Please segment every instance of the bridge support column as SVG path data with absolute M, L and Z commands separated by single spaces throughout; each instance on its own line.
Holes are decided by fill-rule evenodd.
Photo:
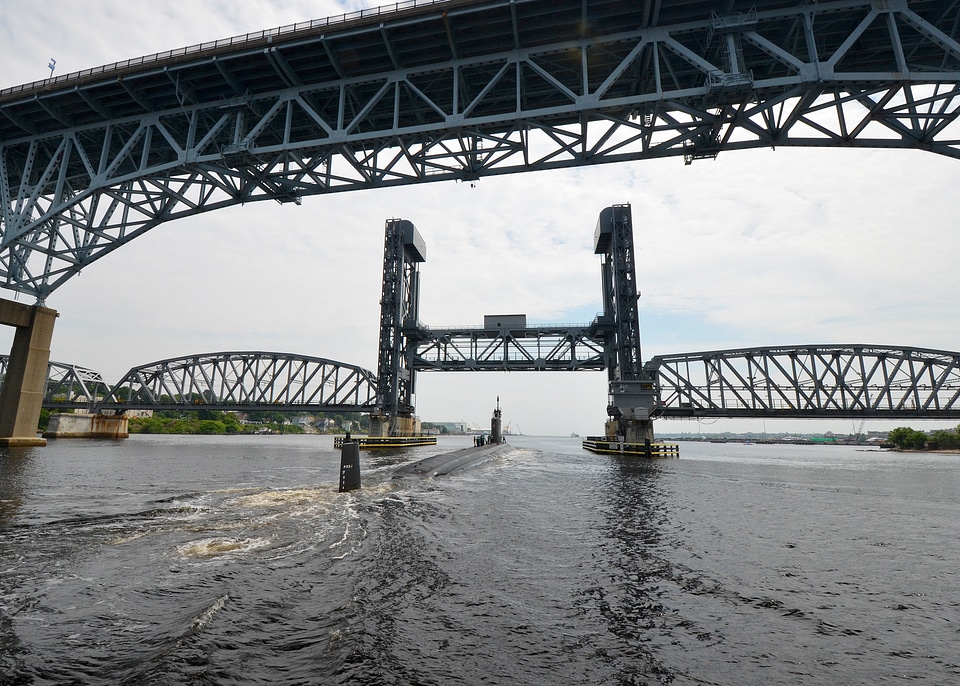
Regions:
M 422 431 L 421 421 L 415 417 L 405 417 L 403 416 L 393 417 L 385 415 L 370 415 L 370 427 L 368 432 L 368 436 L 373 437 L 412 437 L 421 435 Z
M 653 420 L 622 419 L 608 421 L 605 428 L 606 437 L 611 440 L 619 440 L 626 443 L 644 445 L 652 443 L 654 439 Z
M 37 428 L 46 385 L 51 344 L 55 321 L 58 314 L 55 310 L 37 305 L 28 306 L 12 301 L 0 299 L 0 324 L 17 327 L 9 358 L 7 372 L 0 389 L 0 446 L 46 446 L 46 440 L 37 436 Z
M 43 434 L 43 438 L 98 438 L 117 439 L 128 438 L 128 418 L 123 414 L 110 415 L 83 413 L 52 414 L 47 429 Z

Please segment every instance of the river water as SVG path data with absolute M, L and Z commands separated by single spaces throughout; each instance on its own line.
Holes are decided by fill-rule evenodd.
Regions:
M 510 437 L 517 450 L 460 474 L 432 479 L 392 477 L 397 464 L 473 444 L 470 438 L 445 438 L 435 447 L 362 457 L 363 489 L 349 494 L 336 493 L 339 458 L 328 436 L 207 437 L 134 436 L 125 441 L 50 440 L 48 447 L 0 453 L 0 684 L 795 684 L 960 683 L 960 456 L 866 452 L 847 447 L 683 443 L 680 460 L 645 462 L 584 453 L 575 438 Z

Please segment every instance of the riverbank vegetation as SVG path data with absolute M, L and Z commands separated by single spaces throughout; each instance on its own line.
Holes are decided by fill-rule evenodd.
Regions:
M 928 433 L 907 427 L 899 427 L 890 431 L 888 435 L 888 440 L 896 449 L 903 450 L 960 450 L 960 426 L 953 430 L 938 430 Z
M 178 410 L 156 411 L 152 417 L 131 418 L 128 423 L 128 433 L 157 434 L 191 434 L 212 435 L 235 434 L 301 434 L 307 432 L 303 425 L 291 423 L 291 415 L 298 416 L 303 414 L 275 411 L 252 411 L 243 415 L 243 421 L 237 413 L 203 410 Z M 349 422 L 359 426 L 363 423 L 360 414 L 326 416 L 322 412 L 315 417 L 313 428 L 318 432 L 326 432 L 329 424 L 335 434 L 342 432 L 340 428 Z
M 287 424 L 285 417 L 261 419 L 248 417 L 248 422 L 242 422 L 235 414 L 213 410 L 175 411 L 156 411 L 152 417 L 143 417 L 131 418 L 128 423 L 129 433 L 158 434 L 195 434 L 208 435 L 274 433 L 303 433 L 304 429 L 298 425 Z

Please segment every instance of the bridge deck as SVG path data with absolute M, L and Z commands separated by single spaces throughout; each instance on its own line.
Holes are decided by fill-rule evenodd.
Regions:
M 258 199 L 297 203 L 306 195 L 673 156 L 694 160 L 715 158 L 721 151 L 776 146 L 901 147 L 960 157 L 960 138 L 953 126 L 960 112 L 960 5 L 944 0 L 906 2 L 745 0 L 626 3 L 619 0 L 450 0 L 396 4 L 390 12 L 372 11 L 219 41 L 7 90 L 0 94 L 0 285 L 44 298 L 83 268 L 160 223 Z

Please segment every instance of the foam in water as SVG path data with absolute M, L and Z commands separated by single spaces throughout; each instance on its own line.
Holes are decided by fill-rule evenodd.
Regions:
M 246 538 L 245 539 L 213 537 L 190 542 L 177 547 L 177 551 L 180 556 L 186 558 L 206 558 L 232 554 L 242 554 L 269 545 L 269 540 L 260 538 Z

